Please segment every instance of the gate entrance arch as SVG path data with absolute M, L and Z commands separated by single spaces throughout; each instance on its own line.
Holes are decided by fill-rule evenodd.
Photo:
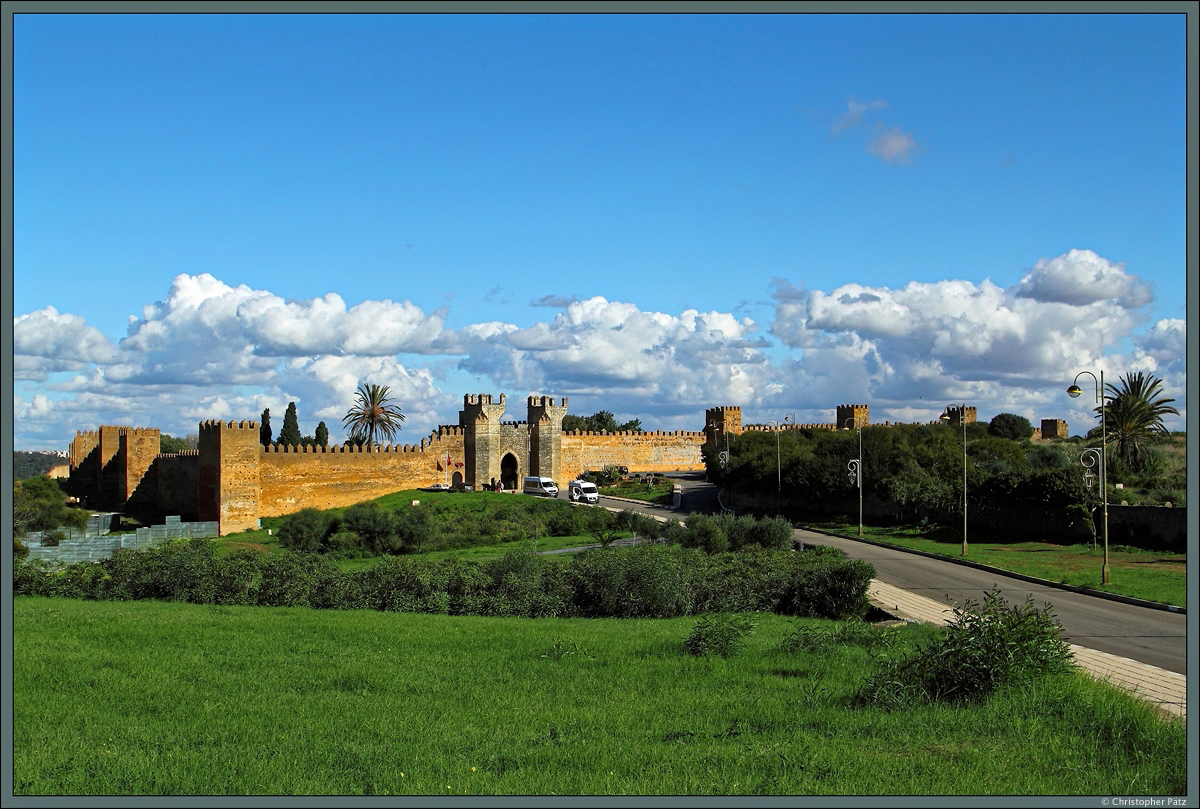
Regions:
M 501 480 L 505 489 L 511 491 L 519 489 L 520 485 L 520 469 L 518 459 L 511 453 L 507 453 L 501 460 L 500 468 L 501 474 Z

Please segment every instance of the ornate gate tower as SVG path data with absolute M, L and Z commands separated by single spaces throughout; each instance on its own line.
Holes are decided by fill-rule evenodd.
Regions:
M 529 396 L 528 401 L 528 422 L 530 433 L 530 449 L 529 466 L 530 474 L 553 478 L 561 487 L 567 482 L 560 480 L 562 463 L 561 458 L 562 421 L 567 411 L 567 397 L 562 397 L 561 404 L 556 406 L 553 398 L 542 396 Z
M 501 418 L 506 408 L 506 394 L 500 394 L 498 403 L 494 402 L 491 394 L 465 394 L 464 407 L 459 416 L 460 425 L 464 428 L 465 483 L 478 487 L 484 483 L 500 477 Z

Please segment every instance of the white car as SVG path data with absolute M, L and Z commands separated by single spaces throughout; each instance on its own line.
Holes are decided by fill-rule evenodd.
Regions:
M 594 483 L 578 479 L 571 481 L 568 487 L 568 497 L 573 502 L 585 502 L 590 504 L 594 504 L 598 502 L 598 490 Z
M 423 491 L 435 492 L 438 491 L 448 491 L 452 488 L 449 484 L 443 483 L 436 483 L 432 485 L 424 488 Z

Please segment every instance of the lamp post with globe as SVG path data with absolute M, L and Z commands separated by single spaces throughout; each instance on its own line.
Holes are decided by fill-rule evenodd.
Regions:
M 1092 377 L 1095 384 L 1096 402 L 1100 405 L 1102 437 L 1101 446 L 1098 451 L 1094 448 L 1085 449 L 1081 456 L 1080 461 L 1088 470 L 1098 462 L 1102 495 L 1102 525 L 1103 545 L 1102 584 L 1108 584 L 1110 580 L 1108 545 L 1108 508 L 1106 466 L 1106 418 L 1104 388 L 1104 373 L 1101 369 L 1098 380 L 1095 374 L 1089 371 L 1082 371 L 1077 374 L 1073 383 L 1066 391 L 1071 398 L 1078 398 L 1083 392 L 1077 383 L 1080 376 L 1086 374 Z

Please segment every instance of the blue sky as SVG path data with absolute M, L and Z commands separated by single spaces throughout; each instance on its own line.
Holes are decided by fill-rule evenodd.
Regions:
M 187 435 L 202 418 L 253 418 L 296 401 L 304 433 L 324 419 L 335 438 L 358 383 L 389 384 L 406 415 L 406 443 L 456 419 L 465 392 L 568 395 L 573 414 L 606 409 L 651 429 L 702 429 L 705 407 L 741 404 L 745 421 L 831 422 L 836 404 L 870 403 L 872 420 L 930 421 L 950 403 L 974 404 L 983 420 L 1002 412 L 1070 421 L 1072 434 L 1087 429 L 1089 403 L 1062 394 L 1079 370 L 1154 373 L 1186 417 L 1186 19 L 1182 14 L 892 15 L 52 15 L 14 17 L 14 448 L 64 449 L 77 429 L 129 423 Z

